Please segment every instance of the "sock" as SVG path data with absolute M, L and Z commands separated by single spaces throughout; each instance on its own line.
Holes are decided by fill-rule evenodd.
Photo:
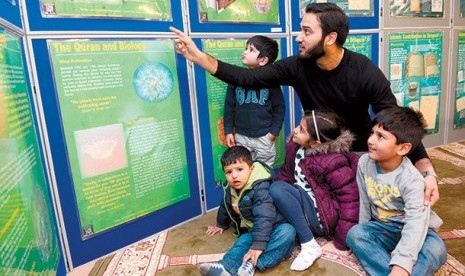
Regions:
M 254 273 L 255 269 L 250 260 L 246 261 L 248 262 L 242 264 L 239 268 L 237 272 L 237 276 L 250 276 L 254 275 Z
M 310 267 L 314 262 L 314 261 L 320 257 L 322 253 L 322 249 L 321 248 L 318 244 L 315 239 L 312 239 L 311 241 L 301 244 L 301 251 L 291 265 L 290 269 L 292 270 L 301 271 L 306 269 Z
M 208 276 L 231 276 L 231 274 L 227 271 L 225 269 L 223 265 L 219 263 L 204 263 L 199 266 L 199 271 L 201 275 Z

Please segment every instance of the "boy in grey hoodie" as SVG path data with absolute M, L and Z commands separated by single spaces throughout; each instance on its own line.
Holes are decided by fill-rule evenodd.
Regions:
M 445 245 L 441 239 L 433 229 L 437 228 L 442 224 L 442 220 L 431 210 L 429 205 L 424 205 L 424 177 L 432 172 L 420 173 L 406 156 L 410 151 L 420 143 L 425 131 L 425 124 L 422 114 L 406 107 L 392 107 L 378 113 L 372 123 L 372 131 L 368 141 L 368 153 L 361 157 L 358 164 L 357 179 L 360 197 L 360 203 L 359 224 L 351 228 L 346 239 L 348 245 L 369 275 L 433 275 L 447 259 L 447 253 Z

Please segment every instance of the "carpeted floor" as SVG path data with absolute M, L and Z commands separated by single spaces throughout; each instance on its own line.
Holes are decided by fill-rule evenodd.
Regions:
M 205 235 L 206 227 L 215 223 L 216 210 L 173 229 L 150 237 L 119 251 L 115 254 L 97 261 L 89 274 L 94 276 L 107 275 L 155 275 L 164 276 L 197 275 L 197 263 L 217 261 L 233 243 L 235 238 L 230 230 L 221 235 L 210 237 Z M 465 208 L 465 141 L 430 149 L 428 151 L 436 167 L 440 180 L 439 186 L 441 199 L 433 208 L 442 217 L 444 224 L 440 230 L 441 237 L 445 240 L 448 249 L 449 257 L 447 263 L 437 275 L 465 275 L 465 220 L 462 215 Z M 303 272 L 295 272 L 288 270 L 292 260 L 285 260 L 278 266 L 263 273 L 255 273 L 260 275 L 365 275 L 365 273 L 355 258 L 350 252 L 336 250 L 332 243 L 323 239 L 317 240 L 323 248 L 324 254 L 310 269 Z

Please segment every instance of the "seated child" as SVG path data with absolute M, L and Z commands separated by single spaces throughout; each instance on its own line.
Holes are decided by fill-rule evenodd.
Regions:
M 200 265 L 199 270 L 201 274 L 210 276 L 221 275 L 254 275 L 255 268 L 261 271 L 275 266 L 284 259 L 290 257 L 293 249 L 295 237 L 295 230 L 276 209 L 269 192 L 272 179 L 271 168 L 259 162 L 252 162 L 251 152 L 242 146 L 234 146 L 229 148 L 222 154 L 221 161 L 227 181 L 224 198 L 218 210 L 216 226 L 209 226 L 206 232 L 207 235 L 212 236 L 218 233 L 222 234 L 232 223 L 235 228 L 235 233 L 240 235 L 235 243 L 218 263 L 205 263 Z M 242 224 L 249 230 L 241 235 L 242 231 Z
M 345 241 L 346 235 L 350 228 L 358 223 L 359 200 L 356 179 L 357 164 L 359 156 L 349 150 L 354 139 L 353 135 L 342 127 L 341 119 L 333 112 L 320 110 L 307 113 L 302 117 L 300 124 L 293 130 L 291 139 L 287 144 L 285 162 L 278 174 L 279 181 L 273 183 L 270 190 L 271 195 L 278 209 L 295 228 L 301 245 L 301 251 L 291 265 L 290 269 L 300 271 L 308 268 L 322 255 L 322 250 L 314 238 L 315 235 L 324 236 L 334 240 L 334 245 L 339 249 L 348 250 Z
M 422 175 L 406 156 L 410 151 L 420 143 L 425 131 L 425 124 L 422 114 L 406 107 L 392 107 L 379 112 L 375 117 L 372 123 L 372 131 L 368 141 L 368 153 L 363 155 L 358 162 L 357 180 L 360 196 L 359 224 L 351 228 L 347 236 L 347 244 L 369 275 L 432 275 L 446 262 L 447 254 L 445 245 L 439 236 L 431 229 L 439 227 L 443 221 L 431 210 L 429 205 L 424 206 L 424 180 Z

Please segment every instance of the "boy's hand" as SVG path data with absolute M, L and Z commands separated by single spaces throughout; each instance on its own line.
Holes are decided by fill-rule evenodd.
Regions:
M 250 259 L 252 263 L 253 266 L 255 267 L 257 264 L 258 259 L 261 254 L 262 254 L 263 250 L 259 250 L 249 249 L 249 250 L 244 256 L 242 262 L 244 263 L 248 261 Z
M 213 236 L 218 233 L 223 234 L 224 231 L 225 230 L 216 226 L 209 226 L 207 229 L 206 234 L 209 236 Z
M 268 132 L 268 136 L 270 140 L 270 141 L 274 142 L 276 140 L 276 136 L 274 135 L 270 132 L 269 134 Z
M 235 141 L 234 134 L 227 134 L 225 137 L 226 143 L 228 147 L 232 147 L 235 146 Z
M 393 265 L 390 273 L 389 276 L 408 276 L 410 275 L 408 271 L 399 266 L 395 265 Z

